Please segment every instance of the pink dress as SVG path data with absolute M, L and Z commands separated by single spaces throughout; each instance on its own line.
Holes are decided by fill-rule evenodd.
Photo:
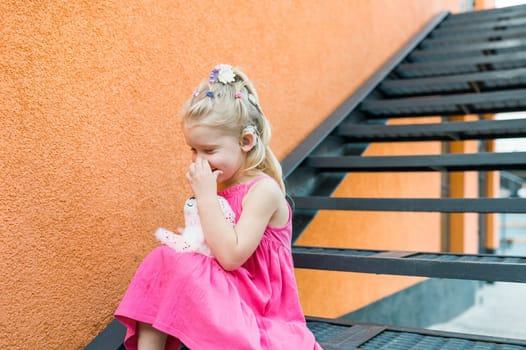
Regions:
M 282 227 L 267 227 L 260 243 L 255 252 L 242 267 L 230 272 L 224 270 L 214 258 L 195 253 L 179 253 L 166 246 L 157 247 L 146 257 L 139 267 L 115 313 L 116 318 L 127 327 L 125 345 L 128 350 L 137 348 L 137 321 L 145 322 L 170 335 L 166 349 L 179 349 L 179 340 L 192 350 L 213 350 L 217 349 L 256 350 L 263 349 L 282 350 L 299 349 L 304 350 L 321 349 L 307 327 L 298 297 L 291 252 L 291 214 L 287 224 Z M 267 177 L 263 176 L 220 192 L 229 202 L 238 220 L 242 209 L 242 200 L 252 185 Z

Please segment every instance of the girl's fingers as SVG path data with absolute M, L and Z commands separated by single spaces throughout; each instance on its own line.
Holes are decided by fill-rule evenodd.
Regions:
M 209 162 L 205 160 L 203 160 L 203 169 L 208 172 L 211 172 L 211 168 Z
M 198 157 L 195 162 L 194 165 L 195 170 L 197 173 L 201 173 L 205 172 L 206 173 L 211 172 L 211 168 L 209 162 L 206 160 L 200 157 Z
M 200 160 L 199 156 L 198 159 L 197 157 L 193 164 L 194 165 L 194 169 L 197 171 L 199 168 Z
M 191 174 L 195 173 L 195 167 L 196 167 L 195 163 L 191 163 L 191 165 L 189 167 L 188 174 L 193 175 Z

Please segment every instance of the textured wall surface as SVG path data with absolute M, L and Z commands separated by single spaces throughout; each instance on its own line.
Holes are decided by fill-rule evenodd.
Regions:
M 1 27 L 0 41 L 0 349 L 80 349 L 106 326 L 138 263 L 156 243 L 152 234 L 157 225 L 176 228 L 182 224 L 182 202 L 190 193 L 183 176 L 190 158 L 178 127 L 180 106 L 216 62 L 242 66 L 258 87 L 264 107 L 274 128 L 273 148 L 281 159 L 426 22 L 441 10 L 458 10 L 460 0 L 288 1 L 131 1 L 125 3 L 95 0 L 5 1 L 0 2 Z M 366 296 L 367 291 L 354 284 L 341 291 L 341 299 L 349 299 L 349 289 Z M 307 310 L 312 311 L 315 300 L 301 293 Z

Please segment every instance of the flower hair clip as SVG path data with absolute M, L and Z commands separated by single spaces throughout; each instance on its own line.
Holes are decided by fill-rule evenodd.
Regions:
M 232 66 L 231 66 L 227 64 L 219 64 L 214 67 L 209 76 L 209 81 L 210 83 L 214 83 L 219 82 L 223 84 L 233 83 L 235 80 L 235 76 L 236 76 L 233 70 Z

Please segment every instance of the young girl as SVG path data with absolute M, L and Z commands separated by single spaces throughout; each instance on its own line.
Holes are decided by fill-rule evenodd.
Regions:
M 280 164 L 269 148 L 270 126 L 259 104 L 256 90 L 241 70 L 227 65 L 218 65 L 212 71 L 208 81 L 201 83 L 184 108 L 182 126 L 186 142 L 191 147 L 192 161 L 186 176 L 196 199 L 201 224 L 214 258 L 195 253 L 179 253 L 165 246 L 158 247 L 147 256 L 138 269 L 115 315 L 127 328 L 125 343 L 126 349 L 179 349 L 181 341 L 191 349 L 203 350 L 228 349 L 244 350 L 263 349 L 282 350 L 299 349 L 321 349 L 307 327 L 299 301 L 291 253 L 291 210 L 286 200 Z M 225 219 L 217 198 L 217 193 L 226 198 L 236 215 L 236 223 L 234 227 Z

